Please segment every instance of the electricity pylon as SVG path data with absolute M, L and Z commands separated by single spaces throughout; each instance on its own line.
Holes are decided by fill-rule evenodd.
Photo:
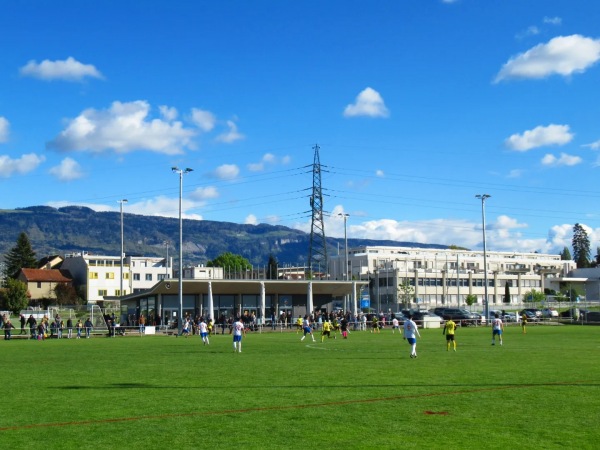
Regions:
M 312 212 L 309 250 L 308 261 L 308 276 L 313 279 L 316 273 L 328 275 L 328 270 L 327 247 L 323 216 L 323 198 L 321 180 L 321 167 L 319 153 L 319 145 L 314 145 L 313 180 L 312 193 L 310 199 L 310 203 Z

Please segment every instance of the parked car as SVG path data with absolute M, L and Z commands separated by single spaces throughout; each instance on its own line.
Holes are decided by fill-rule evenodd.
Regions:
M 503 316 L 503 320 L 506 322 L 517 322 L 517 316 L 515 312 L 506 312 Z
M 528 309 L 524 309 L 520 311 L 519 314 L 521 317 L 524 313 L 526 315 L 527 319 L 527 321 L 532 322 L 538 321 L 539 319 L 538 317 L 535 313 Z
M 558 311 L 554 308 L 550 307 L 548 308 L 546 308 L 542 309 L 542 316 L 546 318 L 555 318 L 559 317 Z
M 462 326 L 475 325 L 478 319 L 477 316 L 467 310 L 459 308 L 446 308 L 443 313 L 442 318 L 445 320 L 452 320 L 456 322 L 461 324 Z
M 534 308 L 525 308 L 524 311 L 528 311 L 533 313 L 538 318 L 542 318 L 542 312 L 540 309 Z

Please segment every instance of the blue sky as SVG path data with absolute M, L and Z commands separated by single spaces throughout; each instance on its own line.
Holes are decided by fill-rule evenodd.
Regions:
M 171 166 L 195 169 L 184 176 L 183 211 L 186 218 L 245 223 L 266 223 L 310 230 L 309 200 L 315 143 L 320 146 L 326 235 L 344 237 L 344 223 L 339 214 L 348 214 L 347 237 L 410 241 L 482 248 L 481 203 L 474 195 L 491 194 L 485 204 L 488 250 L 558 252 L 571 243 L 573 223 L 585 225 L 594 251 L 600 242 L 598 171 L 600 143 L 600 36 L 597 25 L 600 3 L 580 0 L 545 0 L 488 2 L 471 0 L 319 1 L 104 1 L 100 2 L 21 0 L 0 5 L 0 37 L 4 45 L 0 70 L 0 185 L 3 209 L 40 205 L 85 205 L 97 210 L 120 210 L 119 199 L 128 199 L 124 212 L 177 217 L 180 179 Z

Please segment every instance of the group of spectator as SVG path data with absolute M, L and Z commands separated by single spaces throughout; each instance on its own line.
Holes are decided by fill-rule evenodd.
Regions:
M 84 332 L 86 337 L 89 339 L 93 326 L 89 316 L 84 324 L 80 318 L 75 324 L 69 316 L 66 322 L 57 314 L 51 321 L 46 314 L 39 321 L 31 313 L 27 319 L 24 314 L 20 314 L 19 321 L 21 326 L 19 335 L 27 335 L 27 328 L 29 331 L 29 339 L 38 340 L 44 340 L 50 338 L 55 338 L 59 339 L 63 338 L 66 332 L 66 338 L 71 339 L 74 335 L 73 331 L 75 330 L 76 338 L 81 338 Z M 16 329 L 5 313 L 0 320 L 0 328 L 4 329 L 4 340 L 12 340 L 12 331 Z

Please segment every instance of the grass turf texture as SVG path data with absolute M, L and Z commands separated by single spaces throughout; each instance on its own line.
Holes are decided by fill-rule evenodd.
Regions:
M 350 448 L 447 448 L 449 444 L 463 448 L 598 448 L 600 409 L 600 327 L 565 326 L 530 326 L 525 336 L 519 327 L 507 327 L 503 346 L 491 346 L 491 328 L 462 328 L 457 331 L 458 352 L 448 351 L 440 329 L 421 330 L 417 359 L 409 359 L 409 344 L 388 328 L 380 334 L 353 331 L 346 341 L 339 337 L 313 343 L 295 332 L 250 334 L 243 341 L 243 353 L 233 353 L 231 335 L 211 336 L 211 346 L 203 346 L 199 337 L 181 338 L 157 336 L 34 341 L 20 340 L 0 341 L 4 406 L 0 421 L 0 445 L 4 448 L 30 448 L 35 444 L 50 448 L 171 448 L 187 446 L 194 448 L 302 448 L 323 445 Z

